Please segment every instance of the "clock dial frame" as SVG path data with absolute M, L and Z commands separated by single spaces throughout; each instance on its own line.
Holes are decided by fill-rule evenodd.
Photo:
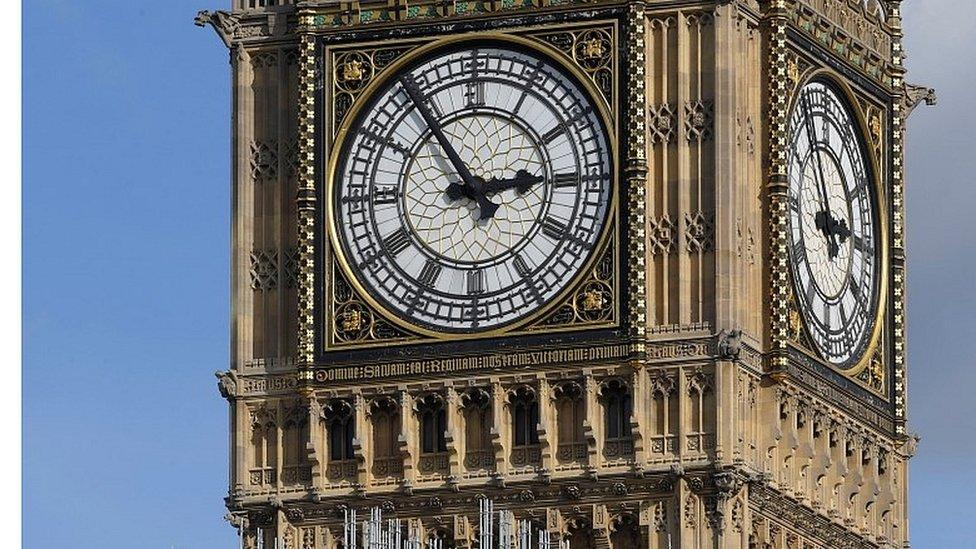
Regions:
M 600 92 L 583 72 L 561 58 L 560 52 L 528 39 L 495 33 L 473 37 L 453 37 L 422 46 L 390 65 L 364 89 L 339 128 L 328 162 L 325 212 L 329 240 L 339 268 L 362 299 L 394 324 L 418 334 L 447 339 L 488 336 L 509 333 L 539 318 L 566 299 L 603 253 L 615 222 L 617 207 L 614 120 Z M 407 88 L 417 84 L 413 71 L 439 58 L 478 50 L 499 50 L 523 56 L 564 79 L 561 85 L 575 87 L 581 109 L 559 113 L 556 128 L 537 128 L 514 119 L 508 120 L 487 108 L 474 113 L 444 109 L 424 96 L 440 84 L 427 81 L 418 85 L 413 98 Z M 365 273 L 370 258 L 347 244 L 356 236 L 336 221 L 347 216 L 340 201 L 352 199 L 345 190 L 350 158 L 361 139 L 373 108 L 392 97 L 406 110 L 410 107 L 421 130 L 403 154 L 403 169 L 397 180 L 406 180 L 393 193 L 405 235 L 392 228 L 363 238 L 381 237 L 393 259 L 405 249 L 414 256 L 396 275 L 407 280 L 399 297 L 378 285 L 389 273 Z M 501 206 L 496 214 L 507 216 L 499 222 L 509 227 L 511 246 L 445 245 L 439 238 L 446 222 L 437 220 L 447 204 L 477 231 L 483 197 L 474 196 L 439 140 L 427 122 L 433 121 L 449 139 L 489 123 L 508 139 L 529 143 L 526 154 L 514 159 L 513 165 L 494 170 L 470 165 L 481 185 L 505 187 L 487 198 Z M 578 153 L 575 188 L 580 207 L 571 214 L 572 205 L 553 198 L 557 190 L 565 194 L 570 170 L 556 168 L 546 144 L 575 139 L 573 125 L 578 122 L 594 125 L 588 138 L 597 142 Z M 479 297 L 493 290 L 479 265 L 503 267 L 506 272 L 524 275 L 529 283 L 509 285 L 524 294 L 521 304 L 509 298 L 508 305 L 518 310 L 496 319 L 501 309 L 481 308 Z M 444 293 L 438 286 L 447 279 L 459 283 L 466 298 L 473 304 L 470 323 L 448 304 L 430 305 L 436 311 L 456 315 L 441 324 L 424 317 L 423 292 L 439 297 Z M 540 265 L 522 250 L 533 243 L 554 248 Z M 542 178 L 525 181 L 516 169 L 539 170 Z M 526 225 L 510 218 L 527 210 L 535 217 Z M 483 100 L 484 89 L 468 84 L 472 101 Z M 434 179 L 438 195 L 431 199 L 430 191 L 428 179 Z M 546 268 L 559 263 L 572 263 L 561 272 Z M 604 201 L 594 209 L 592 202 L 601 195 Z M 473 151 L 464 150 L 459 154 L 470 160 Z M 517 202 L 518 208 L 506 208 L 506 202 Z M 455 197 L 445 191 L 453 184 Z M 598 174 L 598 180 L 588 176 L 587 171 Z M 601 163 L 601 171 L 593 167 L 593 162 Z M 539 102 L 533 92 L 525 95 Z M 582 213 L 583 223 L 573 218 Z M 432 208 L 436 215 L 426 215 Z
M 788 185 L 786 203 L 788 252 L 795 299 L 813 348 L 821 358 L 840 371 L 855 375 L 870 363 L 881 336 L 887 288 L 888 267 L 886 211 L 878 161 L 866 131 L 867 124 L 850 88 L 827 71 L 819 71 L 797 88 L 790 110 L 787 173 Z

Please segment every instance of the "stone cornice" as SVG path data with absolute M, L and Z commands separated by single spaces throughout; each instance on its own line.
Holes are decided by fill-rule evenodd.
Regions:
M 771 521 L 781 525 L 787 529 L 795 531 L 810 539 L 820 541 L 827 547 L 834 549 L 872 549 L 880 546 L 875 543 L 850 531 L 846 526 L 801 504 L 770 487 L 766 483 L 758 482 L 750 486 L 749 495 L 749 503 L 754 512 Z

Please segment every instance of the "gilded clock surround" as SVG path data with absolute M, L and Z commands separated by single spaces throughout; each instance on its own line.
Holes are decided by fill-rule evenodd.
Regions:
M 619 325 L 619 313 L 617 273 L 620 255 L 617 245 L 618 192 L 612 192 L 607 222 L 601 230 L 597 245 L 578 275 L 554 299 L 526 318 L 500 328 L 469 334 L 440 332 L 411 324 L 390 313 L 366 291 L 350 268 L 333 228 L 335 220 L 330 197 L 324 199 L 326 212 L 321 230 L 328 232 L 328 242 L 323 248 L 326 264 L 324 287 L 334 290 L 325 294 L 324 321 L 324 351 L 348 347 L 382 346 L 388 343 L 417 344 L 435 341 L 458 341 L 506 335 L 511 336 L 544 330 L 548 332 Z M 616 100 L 614 78 L 616 62 L 613 45 L 616 28 L 613 22 L 598 22 L 520 34 L 495 32 L 463 34 L 440 39 L 419 40 L 409 45 L 378 47 L 376 43 L 356 44 L 325 50 L 334 76 L 330 101 L 333 138 L 328 141 L 329 156 L 325 171 L 324 196 L 331 197 L 335 172 L 350 121 L 354 120 L 367 99 L 401 68 L 433 52 L 454 46 L 492 41 L 531 49 L 557 62 L 579 82 L 596 104 L 608 134 L 611 159 L 616 159 Z M 351 296 L 337 295 L 335 287 L 346 293 L 345 286 L 351 289 Z M 618 169 L 613 167 L 611 184 L 616 187 Z
M 383 508 L 427 536 L 451 534 L 458 548 L 475 544 L 478 498 L 486 497 L 555 533 L 557 541 L 585 535 L 593 547 L 687 548 L 900 547 L 907 543 L 907 463 L 917 443 L 906 429 L 904 205 L 904 134 L 907 115 L 932 92 L 904 82 L 900 0 L 575 1 L 479 2 L 384 0 L 338 3 L 237 0 L 234 12 L 201 13 L 197 22 L 212 25 L 232 51 L 235 106 L 234 334 L 231 371 L 218 373 L 220 392 L 230 402 L 232 435 L 228 515 L 248 549 L 278 541 L 285 549 L 332 549 L 343 533 L 337 509 Z M 439 340 L 390 323 L 355 292 L 323 245 L 324 169 L 331 140 L 364 88 L 396 60 L 438 39 L 468 33 L 514 35 L 556 48 L 608 98 L 617 136 L 619 205 L 604 253 L 550 316 L 484 343 L 477 339 Z M 785 244 L 786 123 L 796 88 L 823 70 L 844 84 L 870 148 L 884 213 L 887 273 L 873 349 L 855 369 L 838 373 L 810 349 L 796 306 Z M 420 399 L 438 393 L 454 426 L 442 475 L 417 475 L 421 451 L 413 439 Z M 511 447 L 508 415 L 513 394 L 540 398 L 538 465 L 527 468 Z M 589 418 L 580 461 L 560 462 L 558 399 L 579 393 Z M 298 285 L 252 288 L 246 263 L 251 253 L 274 258 L 275 245 L 258 239 L 263 232 L 275 235 L 279 258 L 296 249 L 298 270 L 276 275 Z M 276 187 L 250 177 L 251 146 L 277 160 L 277 192 L 295 207 L 259 217 L 250 202 Z M 471 393 L 487 394 L 490 424 L 497 429 L 483 462 L 469 455 L 467 406 Z M 325 425 L 339 408 L 350 410 L 360 441 L 347 461 L 332 461 Z M 607 395 L 621 390 L 634 395 L 628 442 L 609 439 L 604 411 Z M 377 461 L 372 437 L 381 411 L 398 410 L 403 438 L 392 461 Z M 287 321 L 264 323 L 276 298 Z M 582 60 L 600 61 L 609 53 L 608 75 Z M 392 465 L 395 474 L 376 475 L 375 464 Z M 700 185 L 689 204 L 686 181 Z M 612 262 L 612 280 L 598 266 Z M 609 318 L 601 316 L 607 302 L 614 304 Z M 701 160 L 705 172 L 687 170 Z
M 869 367 L 873 372 L 870 377 L 871 381 L 863 383 L 867 388 L 884 395 L 886 387 L 884 381 L 887 369 L 883 357 L 883 351 L 878 350 L 883 338 L 884 319 L 887 313 L 888 282 L 890 274 L 888 252 L 889 248 L 888 217 L 878 212 L 887 212 L 887 190 L 883 182 L 884 169 L 878 153 L 880 139 L 876 137 L 880 131 L 880 116 L 872 100 L 858 94 L 840 76 L 837 72 L 827 68 L 816 68 L 812 65 L 807 65 L 807 70 L 801 73 L 798 68 L 798 62 L 794 57 L 790 64 L 790 80 L 795 82 L 792 96 L 786 112 L 793 112 L 798 91 L 807 83 L 826 80 L 841 95 L 854 119 L 856 130 L 869 165 L 878 234 L 880 268 L 878 276 L 877 302 L 868 343 L 860 357 L 851 367 L 838 370 L 850 378 L 863 382 L 862 375 Z M 809 340 L 809 334 L 804 332 L 801 338 L 794 337 L 793 341 L 806 353 L 819 358 L 819 354 Z M 796 309 L 795 282 L 792 282 L 790 290 L 793 295 L 790 300 L 790 335 L 799 334 L 795 327 L 795 313 Z M 882 368 L 878 368 L 880 351 Z

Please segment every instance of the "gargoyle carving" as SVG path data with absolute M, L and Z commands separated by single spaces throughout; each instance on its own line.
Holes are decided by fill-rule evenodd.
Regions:
M 222 397 L 229 400 L 237 396 L 238 396 L 238 387 L 236 374 L 231 371 L 224 372 L 214 372 L 218 380 L 218 388 Z
M 905 112 L 904 114 L 905 118 L 911 115 L 915 108 L 923 102 L 929 106 L 933 106 L 937 104 L 937 97 L 935 89 L 909 83 L 905 83 L 904 87 L 905 97 L 903 106 Z
M 210 25 L 218 35 L 226 47 L 230 48 L 232 43 L 233 38 L 240 26 L 239 16 L 230 13 L 226 11 L 218 11 L 212 12 L 204 10 L 198 12 L 194 20 L 194 24 L 199 27 L 203 27 Z
M 741 350 L 742 342 L 741 338 L 743 333 L 739 330 L 731 330 L 729 331 L 723 330 L 719 335 L 717 348 L 720 358 L 733 361 L 738 360 Z

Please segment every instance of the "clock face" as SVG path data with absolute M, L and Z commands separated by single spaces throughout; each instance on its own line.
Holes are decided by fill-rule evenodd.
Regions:
M 470 333 L 495 329 L 527 317 L 559 295 L 577 275 L 600 240 L 611 204 L 612 172 L 607 131 L 597 106 L 576 80 L 544 55 L 520 48 L 490 44 L 469 45 L 451 50 L 440 50 L 390 76 L 373 92 L 348 130 L 335 172 L 331 204 L 336 233 L 346 264 L 365 290 L 388 311 L 412 325 L 439 332 Z
M 814 344 L 825 359 L 839 368 L 847 368 L 860 359 L 870 342 L 877 312 L 881 261 L 875 195 L 872 176 L 861 134 L 850 109 L 833 87 L 815 80 L 800 91 L 790 122 L 791 146 L 788 171 L 789 179 L 788 203 L 789 207 L 791 264 L 798 302 Z

